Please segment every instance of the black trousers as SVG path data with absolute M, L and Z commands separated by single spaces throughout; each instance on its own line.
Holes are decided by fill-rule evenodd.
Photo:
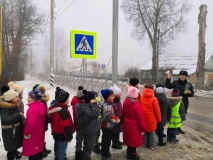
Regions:
M 127 147 L 127 155 L 131 155 L 132 153 L 136 153 L 136 148 L 131 147 Z
M 185 109 L 185 114 L 187 114 L 188 107 L 189 105 L 189 101 L 183 101 Z
M 101 145 L 102 157 L 103 157 L 107 158 L 111 156 L 109 151 L 110 149 L 111 142 L 112 138 L 112 133 L 111 129 L 103 128 L 102 131 L 102 140 Z
M 32 156 L 29 156 L 29 160 L 42 160 L 42 152 L 39 153 Z
M 8 150 L 7 155 L 8 160 L 14 160 L 16 155 L 17 149 L 13 151 L 9 151 Z

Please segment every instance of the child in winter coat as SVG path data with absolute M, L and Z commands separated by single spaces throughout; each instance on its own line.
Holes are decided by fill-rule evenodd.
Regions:
M 169 122 L 167 124 L 168 128 L 167 133 L 167 141 L 171 143 L 178 143 L 179 141 L 180 140 L 176 139 L 176 136 L 178 132 L 178 128 L 180 128 L 182 123 L 185 119 L 185 109 L 184 104 L 180 95 L 180 93 L 178 89 L 176 88 L 174 88 L 171 93 L 172 97 L 168 97 L 169 101 L 170 100 L 172 108 L 171 118 Z
M 113 92 L 115 97 L 113 103 L 113 108 L 115 113 L 115 117 L 116 116 L 120 119 L 122 119 L 122 105 L 120 100 L 121 98 L 121 90 L 115 83 L 112 88 L 111 86 L 110 88 Z M 122 149 L 122 147 L 123 143 L 119 141 L 119 136 L 121 131 L 122 133 L 122 128 L 121 121 L 118 125 L 117 123 L 112 130 L 113 133 L 112 138 L 112 148 L 118 149 Z
M 96 137 L 95 135 L 94 145 L 93 152 L 97 154 L 101 154 L 101 148 L 100 150 L 101 143 L 99 143 L 99 138 L 101 134 L 100 132 L 100 128 L 99 131 L 98 130 Z M 96 91 L 92 91 L 96 96 L 96 102 L 99 108 L 99 114 L 98 118 L 99 122 L 99 126 L 101 126 L 100 122 L 101 124 L 101 117 L 102 119 L 101 114 L 101 109 L 103 101 L 102 102 L 97 92 Z
M 144 118 L 143 112 L 142 112 L 140 104 L 137 99 L 139 91 L 137 88 L 131 86 L 127 88 L 127 96 L 123 104 L 123 110 L 122 114 L 123 118 L 123 136 L 124 144 L 127 145 L 127 159 L 134 160 L 138 160 L 139 158 L 138 154 L 137 156 L 136 148 L 141 146 L 143 142 L 143 133 L 146 132 L 146 124 Z
M 74 125 L 71 116 L 70 112 L 68 109 L 69 97 L 69 93 L 58 87 L 56 87 L 55 97 L 56 103 L 49 107 L 48 112 L 49 116 L 50 114 L 52 132 L 53 138 L 55 141 L 55 150 L 56 158 L 54 159 L 60 160 L 64 160 L 68 144 L 72 140 L 73 136 L 72 136 L 75 130 L 74 129 Z
M 132 86 L 137 88 L 138 90 L 139 88 L 139 79 L 135 78 L 130 78 L 129 83 L 128 85 L 127 83 L 126 90 L 127 92 L 128 87 Z M 139 102 L 140 102 L 140 98 L 141 96 L 139 91 L 137 99 L 138 101 Z
M 157 98 L 160 108 L 162 121 L 160 122 L 158 122 L 157 127 L 156 133 L 157 133 L 159 141 L 159 146 L 165 146 L 166 144 L 167 143 L 163 142 L 164 132 L 164 126 L 165 126 L 167 121 L 170 120 L 171 116 L 171 104 L 167 97 L 166 96 L 164 92 L 164 86 L 161 84 L 156 84 L 155 95 L 156 99 Z
M 157 99 L 154 95 L 153 85 L 151 84 L 146 84 L 144 87 L 143 94 L 140 101 L 142 110 L 144 114 L 145 120 L 147 126 L 147 130 L 145 134 L 144 135 L 144 142 L 146 146 L 153 150 L 156 149 L 156 145 L 155 132 L 157 128 L 157 123 L 162 121 L 161 116 L 161 114 L 159 106 Z
M 113 107 L 114 95 L 113 91 L 109 89 L 103 89 L 105 90 L 101 90 L 102 97 L 104 98 L 105 102 L 102 106 L 102 122 L 101 126 L 102 130 L 102 141 L 101 146 L 102 156 L 102 160 L 111 160 L 112 158 L 110 153 L 109 150 L 112 138 L 112 129 L 116 123 L 120 123 L 120 119 L 117 117 L 115 115 Z
M 99 121 L 98 118 L 100 111 L 99 112 L 99 107 L 97 104 L 96 100 L 96 96 L 94 92 L 85 91 L 84 96 L 83 95 L 84 101 L 86 103 L 80 103 L 75 106 L 76 110 L 76 116 L 79 128 L 81 128 L 83 136 L 83 151 L 82 153 L 77 156 L 79 156 L 78 160 L 90 160 L 91 158 L 91 154 L 93 150 L 94 145 L 94 141 L 97 134 L 100 129 Z
M 0 97 L 1 119 L 2 136 L 5 150 L 7 151 L 7 159 L 10 160 L 14 160 L 16 156 L 17 152 L 17 148 L 18 150 L 21 146 L 22 148 L 23 130 L 23 123 L 24 117 L 23 113 L 18 111 L 18 105 L 20 101 L 18 92 L 17 92 L 13 89 L 9 89 L 9 87 L 5 86 L 1 88 L 4 94 Z
M 80 155 L 81 155 L 83 151 L 82 150 L 82 145 L 84 137 L 83 136 L 82 129 L 78 127 L 81 127 L 79 126 L 78 126 L 76 114 L 76 105 L 80 103 L 84 103 L 84 98 L 83 100 L 84 93 L 87 91 L 82 89 L 84 88 L 81 86 L 79 86 L 78 89 L 76 96 L 73 97 L 71 101 L 72 108 L 73 112 L 73 116 L 74 124 L 76 131 L 76 147 L 75 156 L 75 160 L 79 160 L 80 159 Z
M 33 89 L 37 88 L 41 91 L 43 95 L 40 99 L 40 101 L 44 103 L 46 107 L 46 111 L 48 108 L 47 104 L 49 100 L 49 96 L 50 95 L 46 94 L 46 90 L 44 86 L 40 84 L 36 84 L 33 88 Z M 48 156 L 48 154 L 52 153 L 50 152 L 52 151 L 46 148 L 46 143 L 45 141 L 45 146 L 43 151 L 42 154 L 42 158 L 44 158 Z M 50 123 L 50 119 L 48 114 L 46 113 L 45 129 L 46 132 L 48 129 L 48 124 Z
M 23 149 L 23 155 L 25 156 L 29 156 L 29 160 L 40 159 L 42 159 L 42 153 L 44 149 L 45 145 L 44 139 L 45 137 L 45 128 L 46 116 L 47 110 L 45 104 L 42 102 L 40 100 L 43 95 L 42 91 L 38 88 L 34 88 L 33 90 L 28 93 L 28 105 L 29 107 L 27 111 L 26 117 L 26 121 L 24 130 Z

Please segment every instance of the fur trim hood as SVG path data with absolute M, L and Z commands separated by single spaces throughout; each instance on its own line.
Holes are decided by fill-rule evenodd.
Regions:
M 49 95 L 48 94 L 44 94 L 46 95 L 42 96 L 40 100 L 43 102 L 47 103 L 49 100 Z
M 17 107 L 17 105 L 13 103 L 9 103 L 5 101 L 0 101 L 0 108 L 13 108 Z

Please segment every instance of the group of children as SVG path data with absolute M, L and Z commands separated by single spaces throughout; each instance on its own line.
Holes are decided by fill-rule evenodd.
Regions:
M 102 155 L 102 160 L 112 160 L 112 156 L 110 153 L 110 147 L 117 149 L 121 149 L 124 144 L 127 146 L 127 160 L 138 160 L 139 158 L 136 149 L 143 145 L 153 150 L 157 148 L 155 137 L 157 133 L 159 141 L 159 146 L 163 146 L 167 144 L 163 141 L 164 133 L 164 128 L 167 123 L 168 128 L 167 133 L 167 141 L 173 143 L 178 143 L 177 134 L 177 129 L 181 126 L 181 122 L 185 119 L 185 113 L 184 108 L 178 89 L 174 88 L 172 91 L 172 96 L 167 98 L 164 92 L 164 86 L 161 84 L 157 84 L 155 90 L 153 84 L 148 84 L 144 85 L 144 89 L 142 95 L 140 95 L 139 88 L 139 80 L 135 78 L 131 78 L 126 88 L 127 95 L 122 105 L 121 102 L 121 89 L 115 84 L 108 89 L 101 90 L 103 101 L 98 97 L 98 93 L 94 91 L 87 91 L 80 85 L 76 94 L 71 101 L 73 115 L 71 116 L 68 106 L 69 102 L 69 93 L 57 86 L 55 93 L 55 98 L 47 108 L 47 104 L 49 98 L 44 87 L 39 84 L 35 85 L 28 94 L 28 108 L 25 119 L 23 107 L 21 100 L 23 92 L 23 86 L 16 84 L 16 88 L 6 86 L 2 87 L 3 96 L 0 97 L 1 119 L 2 136 L 8 160 L 13 160 L 19 152 L 16 150 L 22 146 L 22 154 L 29 157 L 29 160 L 41 160 L 45 153 L 50 153 L 45 146 L 45 133 L 48 123 L 51 123 L 52 134 L 54 141 L 54 146 L 55 160 L 65 160 L 68 143 L 73 139 L 73 134 L 76 130 L 76 141 L 75 160 L 91 160 L 92 151 Z M 102 140 L 99 144 L 100 128 L 102 132 Z M 123 142 L 120 141 L 120 133 L 123 132 Z

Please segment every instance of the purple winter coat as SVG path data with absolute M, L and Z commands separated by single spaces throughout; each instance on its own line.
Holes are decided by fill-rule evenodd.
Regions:
M 113 133 L 119 133 L 123 131 L 122 127 L 122 105 L 120 101 L 120 98 L 119 98 L 115 96 L 114 102 L 113 103 L 113 107 L 115 115 L 116 116 L 121 120 L 121 122 L 119 124 L 115 124 L 114 128 L 112 130 Z
M 40 101 L 38 101 L 28 104 L 29 106 L 28 110 L 27 110 L 25 127 L 24 130 L 23 147 L 22 154 L 25 156 L 30 156 L 34 155 L 43 151 L 44 147 L 45 130 L 45 126 L 46 116 L 47 110 L 45 104 Z M 30 134 L 30 138 L 28 139 L 25 138 L 25 136 L 29 136 Z

